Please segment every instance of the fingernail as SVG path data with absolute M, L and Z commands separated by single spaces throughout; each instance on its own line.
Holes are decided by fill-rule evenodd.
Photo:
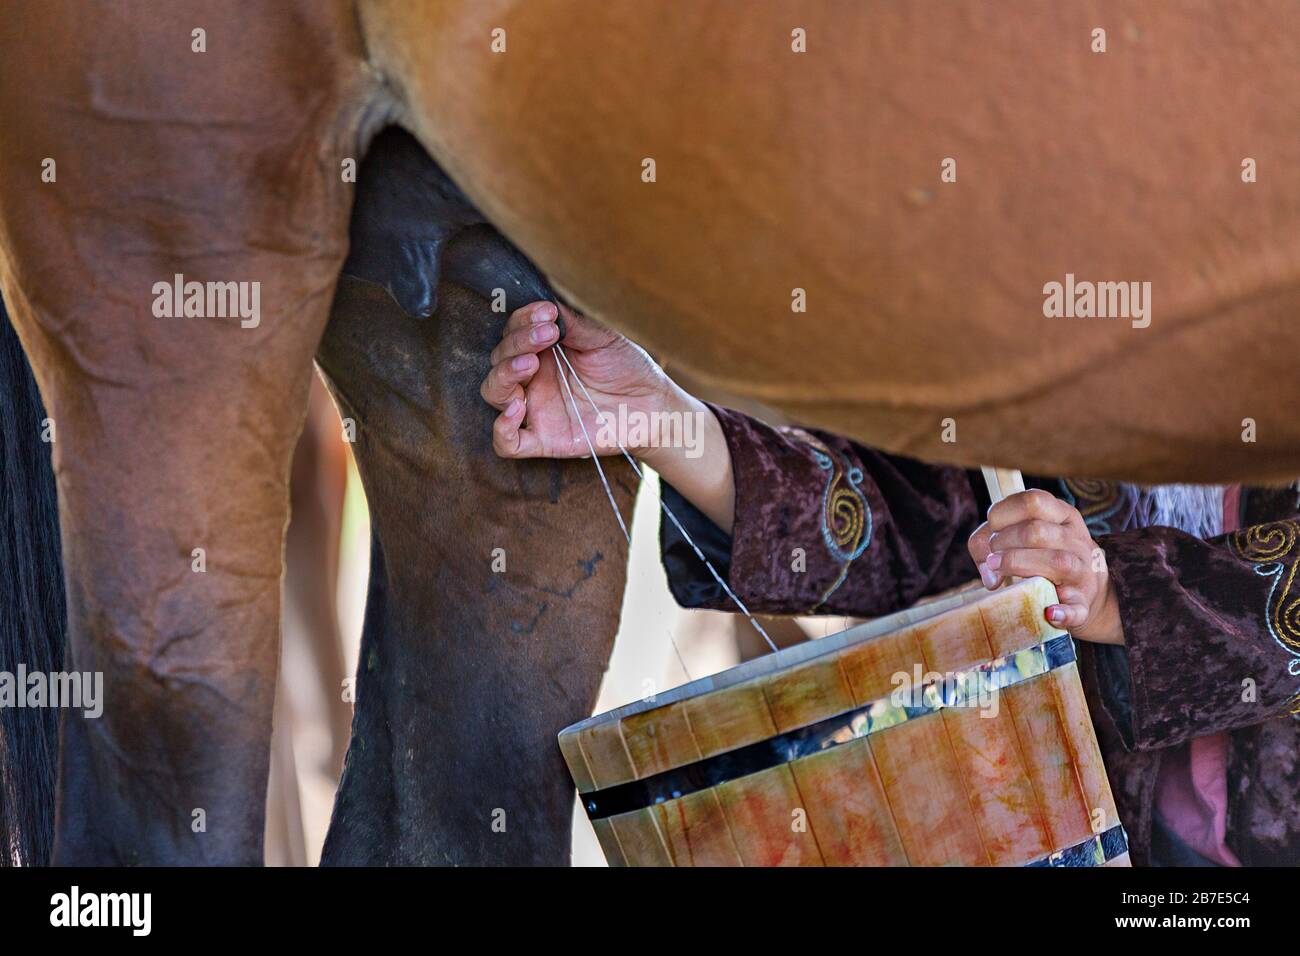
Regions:
M 521 355 L 512 360 L 511 367 L 516 371 L 524 371 L 531 366 L 533 356 L 529 355 Z
M 981 563 L 979 567 L 980 576 L 985 587 L 991 590 L 995 588 L 997 583 L 997 576 L 992 573 L 985 564 Z
M 997 570 L 1001 567 L 1002 561 L 1002 554 L 993 551 L 986 559 L 987 566 L 993 570 Z
M 517 397 L 510 401 L 507 407 L 506 412 L 507 417 L 514 417 L 523 409 L 523 401 Z
M 534 343 L 541 344 L 547 342 L 555 336 L 556 330 L 554 324 L 546 324 L 534 328 L 531 333 L 531 339 Z
M 535 307 L 531 315 L 531 322 L 538 323 L 549 321 L 554 317 L 555 307 L 550 303 L 542 303 Z
M 1063 607 L 1053 605 L 1046 609 L 1046 617 L 1050 623 L 1057 624 L 1064 620 L 1065 614 Z

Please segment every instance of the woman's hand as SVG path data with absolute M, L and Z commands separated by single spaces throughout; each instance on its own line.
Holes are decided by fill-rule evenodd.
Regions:
M 549 349 L 559 340 L 556 304 L 538 301 L 515 311 L 507 321 L 501 341 L 491 354 L 492 367 L 480 388 L 483 399 L 500 411 L 493 427 L 493 447 L 501 458 L 570 458 L 590 455 L 583 427 L 599 455 L 618 454 L 618 440 L 632 455 L 653 469 L 724 531 L 731 532 L 734 521 L 734 483 L 730 454 L 720 423 L 708 407 L 672 382 L 646 352 L 626 338 L 562 306 L 565 327 L 564 352 L 602 415 L 598 414 L 577 382 L 569 381 L 580 418 L 575 415 L 557 368 L 558 357 Z M 622 422 L 638 422 L 624 436 L 617 433 Z M 681 428 L 662 434 L 663 422 L 676 422 Z
M 581 417 L 580 425 L 562 385 L 552 346 L 559 341 L 556 304 L 539 301 L 516 310 L 507 321 L 501 341 L 491 353 L 492 367 L 480 388 L 482 398 L 501 412 L 493 427 L 493 442 L 496 453 L 505 458 L 564 458 L 589 456 L 583 425 L 600 455 L 619 454 L 610 429 L 605 429 L 587 397 L 570 375 L 569 385 Z M 648 355 L 630 340 L 564 307 L 565 338 L 562 345 L 570 362 L 600 410 L 617 418 L 621 405 L 630 413 L 649 415 L 666 410 L 675 398 L 675 386 Z M 633 455 L 644 450 L 624 444 Z
M 990 508 L 987 521 L 972 534 L 967 545 L 986 587 L 994 590 L 1012 577 L 1040 576 L 1054 582 L 1060 602 L 1045 609 L 1047 622 L 1071 632 L 1077 638 L 1099 643 L 1124 644 L 1124 637 L 1115 592 L 1107 572 L 1103 553 L 1093 540 L 1078 509 L 1042 490 L 1030 490 L 1010 495 Z

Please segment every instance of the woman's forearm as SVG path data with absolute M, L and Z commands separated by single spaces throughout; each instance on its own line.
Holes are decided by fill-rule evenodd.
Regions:
M 683 428 L 675 432 L 680 435 L 691 434 L 684 429 L 688 415 L 697 423 L 699 440 L 693 447 L 682 442 L 685 447 L 656 447 L 643 449 L 635 454 L 638 460 L 651 467 L 680 494 L 729 535 L 734 527 L 735 494 L 733 472 L 730 453 L 721 425 L 709 407 L 673 384 L 665 401 L 665 411 L 682 415 Z

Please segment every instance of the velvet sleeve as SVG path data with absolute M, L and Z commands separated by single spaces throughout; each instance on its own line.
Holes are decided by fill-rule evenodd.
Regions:
M 1294 581 L 1300 550 L 1300 521 L 1289 520 L 1254 526 L 1207 541 L 1167 527 L 1152 527 L 1099 537 L 1119 603 L 1130 683 L 1123 707 L 1115 708 L 1119 730 L 1128 748 L 1142 750 L 1171 746 L 1192 738 L 1251 725 L 1289 713 L 1295 702 L 1300 675 L 1300 585 Z
M 922 597 L 974 579 L 977 574 L 965 545 L 988 505 L 966 470 L 938 467 L 865 449 L 839 436 L 786 428 L 777 429 L 735 411 L 711 406 L 723 429 L 731 455 L 735 487 L 735 523 L 730 538 L 668 486 L 663 489 L 664 500 L 738 596 L 755 613 L 782 614 L 834 613 L 876 617 L 910 606 Z M 671 521 L 661 522 L 661 552 L 675 598 L 685 606 L 735 610 Z

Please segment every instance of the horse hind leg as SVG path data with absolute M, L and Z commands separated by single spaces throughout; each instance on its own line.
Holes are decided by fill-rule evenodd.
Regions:
M 556 743 L 557 730 L 591 713 L 612 646 L 625 584 L 625 546 L 589 460 L 508 462 L 496 458 L 490 446 L 491 410 L 478 399 L 477 385 L 501 321 L 484 298 L 445 282 L 432 320 L 412 320 L 377 286 L 345 277 L 320 359 L 335 387 L 343 415 L 357 422 L 357 458 L 371 511 L 374 538 L 372 578 L 359 664 L 354 734 L 321 861 L 338 864 L 568 864 L 574 792 Z M 344 322 L 379 338 L 364 350 L 375 366 L 359 369 L 360 350 L 341 355 Z M 628 515 L 636 487 L 629 468 L 606 464 L 620 508 Z M 394 396 L 415 362 L 426 364 L 427 385 Z
M 506 315 L 491 308 L 492 289 L 505 290 L 508 310 L 550 294 L 534 268 L 497 233 L 479 224 L 450 235 L 432 216 L 446 195 L 433 162 L 405 134 L 387 133 L 377 139 L 359 180 L 350 259 L 318 357 L 344 416 L 356 425 L 356 456 L 370 507 L 374 540 L 370 588 L 359 666 L 354 733 L 322 860 L 334 864 L 568 864 L 574 793 L 557 745 L 557 730 L 591 713 L 617 630 L 626 570 L 626 546 L 590 460 L 505 462 L 491 451 L 492 410 L 480 400 L 478 386 Z M 426 251 L 446 240 L 446 253 L 422 276 L 386 276 L 374 267 L 413 260 L 390 244 L 414 242 Z M 621 509 L 628 515 L 636 487 L 630 468 L 607 457 L 605 464 Z M 376 188 L 402 200 L 385 205 L 395 216 L 372 216 L 369 203 Z M 478 218 L 464 209 L 441 209 L 464 225 Z M 437 302 L 431 318 L 414 318 L 400 303 L 413 310 Z
M 0 70 L 22 75 L 22 82 L 0 82 L 0 112 L 8 124 L 0 150 L 0 281 L 52 418 L 68 611 L 68 668 L 103 684 L 98 706 L 63 710 L 54 858 L 59 863 L 261 863 L 289 462 L 306 407 L 312 356 L 324 326 L 344 251 L 349 195 L 330 150 L 354 154 L 345 108 L 362 81 L 351 18 L 342 7 L 286 2 L 251 30 L 231 12 L 214 11 L 204 23 L 211 38 L 239 36 L 239 44 L 213 42 L 201 62 L 184 49 L 153 48 L 193 29 L 184 10 L 152 11 L 147 32 L 129 16 L 103 19 L 94 30 L 71 31 L 43 5 L 0 39 Z M 213 77 L 298 76 L 297 84 L 266 84 L 257 96 Z M 177 313 L 169 287 L 178 273 L 206 293 Z M 58 180 L 28 186 L 47 155 L 58 162 Z M 144 73 L 156 78 L 150 85 L 119 80 Z M 51 43 L 61 56 L 31 55 Z M 339 21 L 317 29 L 329 9 Z M 276 39 L 292 28 L 295 44 Z

